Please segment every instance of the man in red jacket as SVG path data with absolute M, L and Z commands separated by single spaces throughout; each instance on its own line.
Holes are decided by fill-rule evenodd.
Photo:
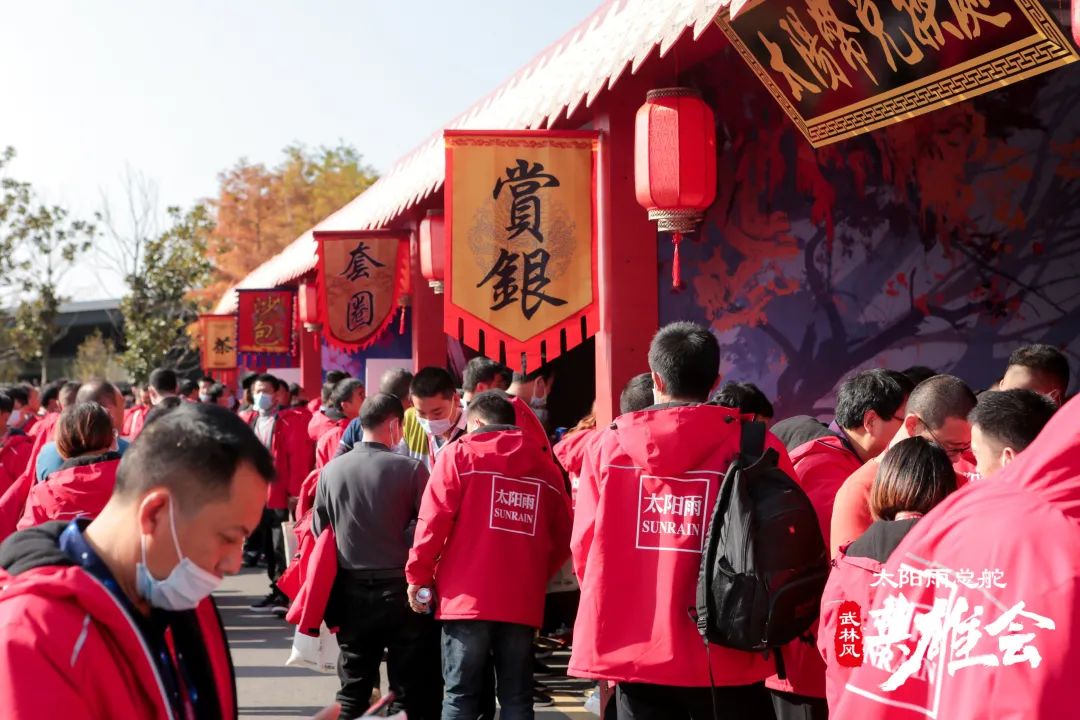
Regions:
M 27 435 L 20 431 L 9 427 L 7 423 L 14 410 L 15 402 L 8 394 L 0 391 L 0 496 L 15 483 L 25 470 L 30 458 L 33 442 Z
M 1080 518 L 1080 399 L 1073 399 L 1059 411 L 1030 446 L 991 481 L 975 483 L 945 500 L 910 531 L 875 580 L 876 589 L 869 606 L 860 608 L 862 664 L 853 670 L 837 708 L 833 708 L 832 720 L 877 720 L 885 718 L 1007 718 L 1017 720 L 1076 717 L 1076 680 L 1080 671 Z
M 105 720 L 235 717 L 237 709 L 231 662 L 224 630 L 210 595 L 224 576 L 239 570 L 242 539 L 257 523 L 273 467 L 268 453 L 239 419 L 222 408 L 187 403 L 151 423 L 122 462 L 112 498 L 96 520 L 55 521 L 17 533 L 0 546 L 0 626 L 0 703 L 4 717 L 12 720 L 65 717 Z
M 1019 454 L 1031 444 L 1056 412 L 1057 407 L 1049 397 L 1031 390 L 1016 389 L 983 393 L 969 418 L 971 425 L 971 448 L 975 458 L 978 475 L 982 479 L 992 477 L 1014 461 Z
M 257 377 L 251 387 L 255 409 L 246 419 L 258 438 L 272 455 L 277 477 L 267 487 L 266 506 L 259 528 L 262 550 L 266 558 L 270 589 L 269 594 L 250 606 L 255 611 L 282 614 L 288 610 L 288 600 L 275 584 L 287 565 L 282 524 L 287 521 L 299 495 L 302 483 L 314 466 L 314 451 L 307 433 L 307 424 L 302 415 L 291 411 L 281 411 L 277 402 L 280 381 L 272 375 L 264 374 Z
M 1060 406 L 1067 395 L 1070 377 L 1070 370 L 1068 360 L 1062 352 L 1053 346 L 1042 344 L 1032 344 L 1018 349 L 1011 354 L 1006 371 L 995 390 L 1030 389 L 1044 395 Z
M 467 435 L 445 447 L 439 454 L 423 497 L 413 545 L 406 568 L 409 601 L 417 612 L 426 612 L 433 601 L 436 605 L 436 618 L 443 621 L 443 673 L 446 689 L 442 720 L 474 720 L 480 713 L 488 657 L 493 655 L 502 717 L 511 720 L 532 719 L 532 641 L 535 629 L 542 626 L 546 584 L 569 554 L 570 509 L 561 474 L 548 450 L 533 437 L 514 426 L 515 411 L 504 392 L 492 390 L 475 396 L 467 411 Z M 435 600 L 424 601 L 417 596 L 422 587 L 434 591 Z
M 657 405 L 618 417 L 613 427 L 604 429 L 582 465 L 571 546 L 582 593 L 569 668 L 570 675 L 618 682 L 617 700 L 619 720 L 711 720 L 714 716 L 710 684 L 714 681 L 719 719 L 771 718 L 772 712 L 763 682 L 775 666 L 762 655 L 705 645 L 687 608 L 696 607 L 696 588 L 706 530 L 724 475 L 740 447 L 740 415 L 737 410 L 704 404 L 718 381 L 720 346 L 709 329 L 689 322 L 676 322 L 662 328 L 653 339 L 648 357 Z M 793 473 L 786 451 L 770 433 L 766 446 L 777 450 L 783 471 Z
M 799 446 L 791 454 L 797 480 L 813 504 L 826 546 L 829 542 L 834 500 L 844 481 L 864 464 L 884 452 L 903 423 L 908 396 L 913 388 L 911 381 L 901 373 L 882 369 L 875 369 L 854 374 L 842 384 L 838 392 L 834 421 L 829 427 L 830 434 Z M 806 638 L 797 639 L 782 649 L 788 677 L 781 679 L 775 674 L 765 683 L 772 690 L 774 707 L 779 720 L 799 718 L 824 719 L 828 714 L 825 687 L 825 666 L 810 637 L 817 633 L 816 623 Z
M 966 459 L 971 449 L 972 431 L 968 416 L 976 404 L 976 396 L 967 384 L 952 375 L 937 375 L 922 382 L 912 391 L 907 404 L 903 423 L 890 442 L 890 447 L 909 437 L 921 436 L 940 445 L 953 463 L 959 486 L 966 484 L 968 478 L 960 473 L 968 466 Z M 830 548 L 830 557 L 837 557 L 839 548 L 858 538 L 873 522 L 869 507 L 871 490 L 884 452 L 864 464 L 848 477 L 836 493 L 827 536 Z

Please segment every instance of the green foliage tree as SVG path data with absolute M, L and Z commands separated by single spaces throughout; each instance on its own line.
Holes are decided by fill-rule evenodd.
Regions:
M 121 379 L 120 374 L 119 357 L 112 339 L 104 337 L 98 329 L 86 337 L 76 350 L 76 356 L 71 371 L 71 376 L 82 382 L 87 382 L 98 379 L 104 379 L 117 380 Z
M 155 367 L 166 366 L 183 372 L 198 366 L 198 353 L 187 330 L 196 320 L 201 307 L 191 293 L 192 289 L 202 287 L 209 279 L 212 266 L 205 256 L 208 240 L 214 228 L 214 222 L 206 205 L 198 204 L 185 212 L 176 206 L 167 209 L 170 225 L 164 232 L 146 241 L 137 268 L 126 278 L 130 293 L 120 302 L 127 343 L 121 361 L 135 382 L 144 382 Z
M 92 224 L 72 218 L 64 207 L 40 203 L 30 184 L 4 175 L 0 182 L 0 284 L 11 293 L 9 307 L 15 306 L 4 325 L 8 361 L 13 352 L 23 361 L 40 361 L 42 382 L 46 381 L 49 347 L 62 336 L 57 324 L 59 308 L 64 299 L 60 296 L 58 286 L 63 277 L 89 249 L 95 232 Z M 16 155 L 14 149 L 8 146 L 0 154 L 0 171 L 4 171 Z

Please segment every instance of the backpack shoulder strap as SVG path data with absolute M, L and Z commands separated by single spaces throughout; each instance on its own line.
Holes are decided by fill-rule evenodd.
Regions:
M 764 423 L 755 421 L 741 422 L 740 454 L 746 468 L 754 464 L 765 454 L 765 448 L 766 428 Z

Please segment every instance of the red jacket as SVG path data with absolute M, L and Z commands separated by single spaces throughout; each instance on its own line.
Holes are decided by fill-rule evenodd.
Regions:
M 34 439 L 43 434 L 47 435 L 48 439 L 51 440 L 53 431 L 60 416 L 59 412 L 49 412 L 39 418 L 37 422 L 29 429 L 24 430 L 30 437 Z
M 858 616 L 853 618 L 860 628 L 870 626 L 870 619 L 866 612 L 874 591 L 872 587 L 889 556 L 903 536 L 914 526 L 915 520 L 901 521 L 880 521 L 856 543 L 846 543 L 835 560 L 822 598 L 817 639 L 817 648 L 826 665 L 826 696 L 830 707 L 836 707 L 852 668 L 840 663 L 837 656 L 837 631 L 851 627 L 849 620 L 841 629 L 839 623 L 841 603 L 854 602 L 860 609 Z M 854 644 L 847 650 L 842 643 L 839 651 L 849 653 L 848 658 L 859 652 Z
M 331 421 L 331 425 L 324 430 L 316 445 L 315 468 L 320 469 L 330 462 L 335 456 L 346 429 L 351 421 L 347 417 L 337 421 Z
M 276 479 L 268 485 L 267 496 L 267 508 L 272 509 L 287 509 L 289 497 L 298 497 L 303 482 L 313 467 L 313 448 L 306 432 L 307 426 L 303 415 L 292 411 L 281 411 L 276 416 L 269 449 L 274 459 Z M 258 413 L 250 413 L 245 419 L 252 428 L 256 428 Z
M 837 492 L 847 478 L 864 464 L 861 460 L 837 435 L 830 435 L 805 443 L 791 452 L 797 480 L 810 499 L 817 514 L 820 528 L 827 548 L 829 543 L 834 500 Z M 769 688 L 810 697 L 825 698 L 825 665 L 813 643 L 798 639 L 782 648 L 787 677 L 782 680 L 775 674 L 765 682 Z M 808 634 L 816 638 L 818 631 L 816 622 Z
M 297 626 L 300 632 L 313 637 L 319 636 L 330 594 L 334 584 L 338 567 L 336 541 L 333 529 L 328 527 L 316 538 L 308 534 L 299 551 L 299 558 L 289 570 L 297 575 L 295 583 L 283 575 L 287 587 L 296 591 L 287 593 L 293 601 L 286 616 L 288 622 Z
M 130 440 L 134 440 L 141 431 L 145 423 L 146 417 L 151 407 L 139 405 L 126 409 L 124 415 L 124 424 L 120 434 L 124 437 Z
M 118 601 L 99 581 L 77 566 L 70 565 L 57 548 L 58 563 L 34 567 L 13 575 L 0 569 L 0 625 L 5 629 L 0 635 L 0 711 L 6 720 L 37 720 L 41 718 L 77 718 L 89 720 L 170 720 L 174 717 L 149 652 L 129 615 Z M 205 600 L 195 611 L 217 688 L 222 718 L 236 718 L 237 708 L 232 665 L 224 630 L 212 599 Z
M 483 620 L 541 627 L 546 585 L 569 555 L 570 509 L 561 474 L 547 450 L 529 433 L 517 428 L 488 427 L 460 438 L 440 451 L 423 497 L 406 572 L 410 584 L 435 587 L 438 604 L 436 617 L 443 620 Z
M 510 400 L 515 410 L 515 425 L 519 428 L 529 437 L 541 445 L 546 451 L 551 452 L 551 445 L 549 437 L 545 428 L 530 406 L 519 398 L 511 395 Z
M 1 441 L 0 450 L 0 495 L 13 485 L 26 469 L 32 452 L 33 441 L 28 435 L 21 434 L 10 434 Z
M 53 520 L 70 520 L 78 516 L 96 517 L 104 507 L 110 498 L 115 484 L 120 458 L 117 453 L 108 453 L 104 455 L 85 458 L 85 462 L 66 467 L 49 475 L 46 481 L 34 484 L 30 492 L 23 515 L 17 526 L 19 530 Z
M 322 435 L 334 427 L 337 423 L 320 410 L 313 413 L 308 423 L 307 429 L 308 435 L 313 444 L 317 444 Z
M 710 681 L 706 647 L 688 610 L 696 606 L 696 588 L 706 528 L 725 472 L 739 451 L 740 429 L 738 411 L 710 405 L 671 405 L 625 414 L 616 419 L 614 428 L 600 430 L 593 452 L 587 454 L 582 468 L 571 545 L 581 589 L 580 609 L 575 627 L 569 674 L 580 677 L 690 687 L 707 687 Z M 740 685 L 762 681 L 774 666 L 761 655 L 712 646 L 710 652 L 716 685 Z M 780 454 L 780 468 L 793 475 L 790 459 L 781 443 L 770 434 L 766 443 Z
M 35 482 L 35 472 L 38 457 L 42 449 L 52 439 L 46 434 L 39 434 L 35 440 L 24 472 L 0 496 L 0 543 L 15 531 L 17 524 L 22 516 L 28 496 Z
M 575 432 L 566 436 L 554 446 L 553 451 L 557 460 L 569 477 L 571 488 L 572 507 L 576 507 L 576 499 L 582 468 L 587 454 L 597 451 L 600 434 L 596 429 L 589 429 Z
M 1014 720 L 1076 717 L 1076 682 L 1080 672 L 1080 528 L 1080 399 L 1074 399 L 1060 410 L 1031 445 L 991 481 L 973 483 L 946 499 L 916 525 L 892 554 L 866 611 L 874 619 L 864 631 L 865 663 L 852 672 L 845 692 L 829 715 L 835 720 L 874 720 L 880 718 L 1008 718 Z

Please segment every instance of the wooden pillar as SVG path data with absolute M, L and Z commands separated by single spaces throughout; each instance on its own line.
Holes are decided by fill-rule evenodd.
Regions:
M 598 425 L 604 427 L 618 414 L 618 399 L 622 389 L 633 376 L 648 370 L 647 355 L 649 344 L 658 327 L 658 263 L 656 230 L 644 210 L 636 201 L 634 189 L 634 124 L 636 112 L 652 82 L 646 77 L 625 77 L 610 98 L 608 106 L 597 116 L 594 127 L 604 132 L 599 161 L 598 245 L 599 265 L 600 322 L 596 342 L 596 413 Z
M 427 366 L 445 367 L 447 362 L 447 343 L 443 328 L 443 294 L 435 294 L 421 273 L 419 246 L 419 232 L 414 228 L 410 238 L 411 250 L 412 296 L 412 351 L 414 371 Z

